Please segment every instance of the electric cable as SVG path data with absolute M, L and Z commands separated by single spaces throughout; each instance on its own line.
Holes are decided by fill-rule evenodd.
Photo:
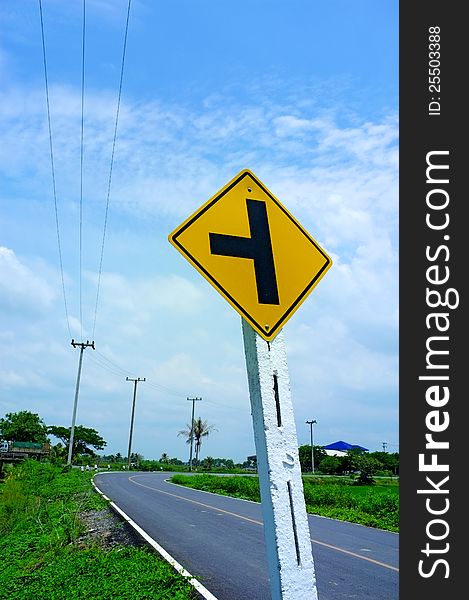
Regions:
M 56 231 L 62 288 L 65 313 L 69 337 L 72 338 L 67 302 L 64 278 L 63 262 L 61 244 L 57 199 L 56 184 L 54 156 L 53 147 L 49 97 L 48 74 L 46 55 L 44 28 L 42 5 L 42 0 L 39 0 L 39 5 L 42 43 L 44 71 L 45 87 L 47 114 L 51 168 L 53 193 L 55 216 Z
M 93 353 L 96 354 L 93 358 L 95 363 L 99 364 L 96 359 L 97 357 L 101 359 L 101 365 L 105 368 L 104 364 L 108 366 L 113 368 L 115 374 L 122 376 L 129 374 L 128 370 L 123 369 L 122 367 L 108 358 L 103 354 L 97 350 Z M 179 397 L 187 397 L 188 394 L 183 394 L 182 392 L 169 388 L 158 383 L 147 377 L 146 379 L 146 383 L 150 387 L 154 389 L 163 390 L 172 395 Z M 111 368 L 107 369 L 111 371 Z
M 81 84 L 81 127 L 80 150 L 80 197 L 79 220 L 79 311 L 80 319 L 81 339 L 83 339 L 83 325 L 82 302 L 82 241 L 83 219 L 83 173 L 84 151 L 84 103 L 85 81 L 85 46 L 86 0 L 83 1 L 82 43 L 82 61 Z
M 85 85 L 86 31 L 86 0 L 83 0 L 82 9 L 81 95 L 80 144 L 80 183 L 78 244 L 79 262 L 79 314 L 81 338 L 83 338 L 83 217 L 84 175 L 84 156 L 85 152 L 84 141 L 85 111 Z M 102 272 L 104 252 L 107 228 L 113 169 L 121 102 L 124 70 L 130 16 L 131 0 L 129 0 L 127 8 L 118 93 L 108 180 L 105 212 L 98 273 L 97 288 L 92 331 L 92 339 L 95 335 Z M 42 0 L 39 0 L 39 5 L 43 53 L 49 138 L 56 227 L 64 304 L 69 336 L 72 337 L 65 287 L 64 273 L 57 200 L 55 168 L 52 138 L 52 134 L 47 67 Z
M 108 215 L 113 167 L 114 159 L 120 108 L 125 60 L 127 40 L 131 1 L 129 0 L 128 3 L 122 55 L 119 87 L 116 114 L 110 164 L 108 180 L 106 203 L 100 259 L 98 273 L 97 290 L 93 323 L 92 334 L 92 338 L 94 339 L 95 333 L 97 313 L 101 281 L 102 270 Z

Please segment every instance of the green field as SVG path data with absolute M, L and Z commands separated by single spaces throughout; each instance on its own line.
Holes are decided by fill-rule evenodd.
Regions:
M 123 546 L 103 547 L 96 541 L 87 541 L 81 515 L 85 512 L 101 511 L 107 508 L 107 502 L 94 491 L 91 482 L 92 474 L 75 469 L 63 472 L 60 468 L 30 460 L 11 470 L 0 487 L 0 599 L 11 600 L 114 600 L 118 598 L 133 600 L 145 598 L 168 600 L 188 600 L 195 597 L 193 588 L 183 576 L 146 546 Z
M 305 500 L 307 512 L 323 516 L 356 523 L 395 532 L 399 532 L 399 485 L 397 479 L 377 479 L 375 485 L 365 486 L 355 485 L 351 478 L 315 477 L 308 476 L 303 478 Z M 226 477 L 209 474 L 182 475 L 177 473 L 170 479 L 174 483 L 207 491 L 260 502 L 259 482 L 257 476 L 233 476 Z

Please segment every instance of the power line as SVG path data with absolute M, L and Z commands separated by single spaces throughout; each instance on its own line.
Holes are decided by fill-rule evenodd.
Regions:
M 155 389 L 161 390 L 165 391 L 171 395 L 179 397 L 186 395 L 179 392 L 171 389 L 158 383 L 149 381 L 149 385 Z
M 84 197 L 84 164 L 85 92 L 86 24 L 86 0 L 82 1 L 82 57 L 81 72 L 81 122 L 80 145 L 80 184 L 78 250 L 79 274 L 79 313 L 81 337 L 83 338 L 83 219 Z M 124 69 L 130 14 L 131 0 L 128 0 L 123 46 L 114 130 L 108 179 L 107 194 L 98 275 L 97 289 L 92 331 L 94 337 L 95 333 L 105 244 L 114 160 L 116 146 L 123 82 Z M 40 17 L 43 52 L 47 111 L 52 177 L 57 236 L 64 302 L 68 330 L 71 338 L 71 330 L 65 288 L 63 262 L 60 235 L 60 229 L 58 215 L 54 155 L 53 151 L 47 67 L 42 0 L 39 0 Z
M 218 401 L 216 402 L 209 399 L 204 399 L 208 404 L 212 406 L 216 406 L 218 408 L 229 409 L 239 411 L 239 407 L 236 406 L 232 404 L 226 404 Z
M 96 356 L 91 357 L 94 362 L 106 370 L 116 375 L 120 376 L 125 375 L 129 371 L 124 369 L 119 365 L 108 358 L 103 354 L 96 350 Z M 181 392 L 167 387 L 163 385 L 153 381 L 147 378 L 146 382 L 149 387 L 158 390 L 163 390 L 170 394 L 178 397 L 182 397 L 186 395 Z
M 112 368 L 97 357 L 95 356 L 90 355 L 90 359 L 97 365 L 103 369 L 114 375 L 118 377 L 122 377 L 123 371 L 121 370 L 118 371 Z
M 107 357 L 101 352 L 96 349 L 93 354 L 88 355 L 88 360 L 90 360 L 101 368 L 118 377 L 126 375 L 129 371 L 125 369 Z M 168 387 L 154 381 L 150 378 L 146 378 L 146 382 L 147 386 L 155 390 L 160 391 L 162 390 L 171 395 L 180 398 L 188 395 L 176 390 Z M 205 398 L 204 400 L 211 406 L 224 409 L 239 410 L 236 406 L 215 401 Z
M 122 56 L 120 78 L 116 113 L 112 149 L 109 173 L 106 204 L 101 251 L 99 266 L 97 288 L 92 337 L 94 337 L 95 333 L 96 321 L 101 279 L 105 240 L 107 227 L 108 211 L 110 196 L 111 184 L 114 158 L 118 124 L 120 109 L 121 98 L 123 78 L 127 39 L 130 12 L 131 0 L 128 3 Z
M 46 98 L 47 114 L 51 168 L 55 215 L 56 230 L 61 278 L 65 313 L 69 337 L 72 337 L 66 297 L 62 256 L 60 232 L 58 211 L 57 202 L 56 185 L 54 159 L 51 124 L 49 94 L 47 66 L 44 29 L 42 5 L 42 0 L 39 0 L 39 6 L 42 44 Z
M 82 235 L 83 213 L 83 170 L 84 148 L 84 100 L 85 78 L 85 32 L 86 0 L 83 0 L 83 11 L 82 34 L 82 61 L 81 84 L 81 127 L 80 150 L 80 198 L 79 221 L 79 309 L 80 319 L 81 337 L 83 340 L 83 327 L 82 304 Z
M 129 371 L 110 359 L 101 352 L 95 349 L 95 353 L 89 355 L 89 359 L 103 369 L 119 377 L 126 375 Z M 147 377 L 146 382 L 147 386 L 155 390 L 160 391 L 162 390 L 173 396 L 180 398 L 188 395 L 179 390 L 165 386 Z M 219 408 L 238 410 L 236 406 L 216 401 L 216 402 L 208 398 L 204 398 L 204 401 L 210 405 Z

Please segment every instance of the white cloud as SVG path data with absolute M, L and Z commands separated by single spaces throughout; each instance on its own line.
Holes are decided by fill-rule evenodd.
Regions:
M 345 389 L 362 391 L 395 388 L 397 382 L 396 377 L 397 362 L 395 354 L 373 349 L 358 341 L 344 323 L 337 318 L 323 317 L 311 325 L 303 323 L 299 324 L 296 330 L 294 339 L 289 346 L 289 353 L 300 366 L 298 368 L 303 370 L 302 379 L 314 383 L 314 387 L 327 388 L 330 384 L 330 375 L 334 373 L 334 387 Z
M 312 119 L 299 118 L 292 115 L 283 115 L 273 119 L 276 134 L 280 137 L 297 136 L 310 131 L 319 131 L 325 127 L 325 123 L 318 119 L 310 120 Z
M 96 428 L 109 440 L 109 451 L 125 453 L 131 390 L 124 375 L 147 376 L 148 385 L 139 387 L 139 426 L 151 440 L 139 450 L 149 456 L 163 452 L 184 457 L 185 445 L 175 434 L 190 416 L 185 396 L 202 395 L 201 414 L 221 430 L 206 444 L 212 455 L 237 455 L 238 443 L 254 452 L 239 318 L 205 281 L 167 243 L 167 234 L 244 167 L 251 168 L 333 258 L 335 264 L 287 326 L 288 355 L 298 396 L 294 400 L 297 419 L 310 418 L 310 390 L 315 390 L 330 413 L 330 432 L 340 421 L 344 438 L 372 415 L 386 423 L 397 405 L 397 123 L 393 117 L 340 125 L 330 112 L 314 111 L 308 103 L 294 107 L 273 101 L 243 106 L 221 93 L 194 107 L 166 105 L 159 101 L 122 104 L 115 158 L 107 244 L 100 291 L 96 348 L 120 367 L 112 366 L 90 351 L 85 359 L 78 420 Z M 15 330 L 15 351 L 22 356 L 23 364 L 6 355 L 4 369 L 11 386 L 22 386 L 18 373 L 37 390 L 48 388 L 51 398 L 23 395 L 19 406 L 42 413 L 48 422 L 67 421 L 71 412 L 78 354 L 70 349 L 63 322 L 59 278 L 51 272 L 5 248 L 0 253 L 0 302 L 11 312 L 40 310 L 48 319 L 43 329 L 37 326 L 36 337 L 68 346 L 60 351 L 45 344 L 31 346 L 28 336 L 32 327 Z M 0 95 L 0 118 L 6 144 L 0 146 L 0 166 L 12 198 L 19 190 L 24 198 L 39 202 L 52 196 L 43 91 L 17 89 Z M 68 235 L 64 236 L 66 270 L 75 271 L 76 236 L 69 219 L 77 211 L 79 150 L 79 94 L 65 87 L 54 87 L 51 94 L 60 213 Z M 85 214 L 98 233 L 106 194 L 115 100 L 109 93 L 87 94 L 85 130 Z M 97 279 L 96 272 L 84 271 L 84 322 L 93 315 Z M 73 336 L 79 333 L 76 280 L 67 285 L 71 308 L 70 323 Z M 24 213 L 18 215 L 26 230 L 39 227 Z M 343 402 L 351 410 L 343 420 Z M 167 253 L 155 253 L 166 243 Z M 56 256 L 43 259 L 55 264 Z M 151 432 L 159 428 L 158 441 Z M 163 240 L 157 248 L 152 239 Z M 39 378 L 42 367 L 46 381 Z
M 6 388 L 15 387 L 23 387 L 27 385 L 27 383 L 22 375 L 12 370 L 0 370 L 0 378 L 3 382 L 2 386 Z
M 202 298 L 200 290 L 191 282 L 187 279 L 173 274 L 166 276 L 132 277 L 114 273 L 103 273 L 101 277 L 100 296 L 100 313 L 109 314 L 118 315 L 124 313 L 130 315 L 132 323 L 143 325 L 152 319 L 157 312 L 163 312 L 168 316 L 192 314 L 200 310 Z M 91 280 L 96 281 L 96 275 L 89 275 Z
M 29 315 L 43 312 L 50 308 L 55 297 L 54 289 L 28 266 L 19 260 L 14 251 L 8 248 L 0 246 L 0 305 L 4 309 L 18 314 L 25 313 Z

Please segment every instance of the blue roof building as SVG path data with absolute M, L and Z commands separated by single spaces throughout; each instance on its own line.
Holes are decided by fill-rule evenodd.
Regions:
M 326 452 L 329 455 L 343 456 L 346 455 L 347 451 L 356 449 L 368 452 L 368 449 L 359 445 L 355 444 L 351 444 L 341 440 L 328 445 L 322 446 L 322 447 Z

